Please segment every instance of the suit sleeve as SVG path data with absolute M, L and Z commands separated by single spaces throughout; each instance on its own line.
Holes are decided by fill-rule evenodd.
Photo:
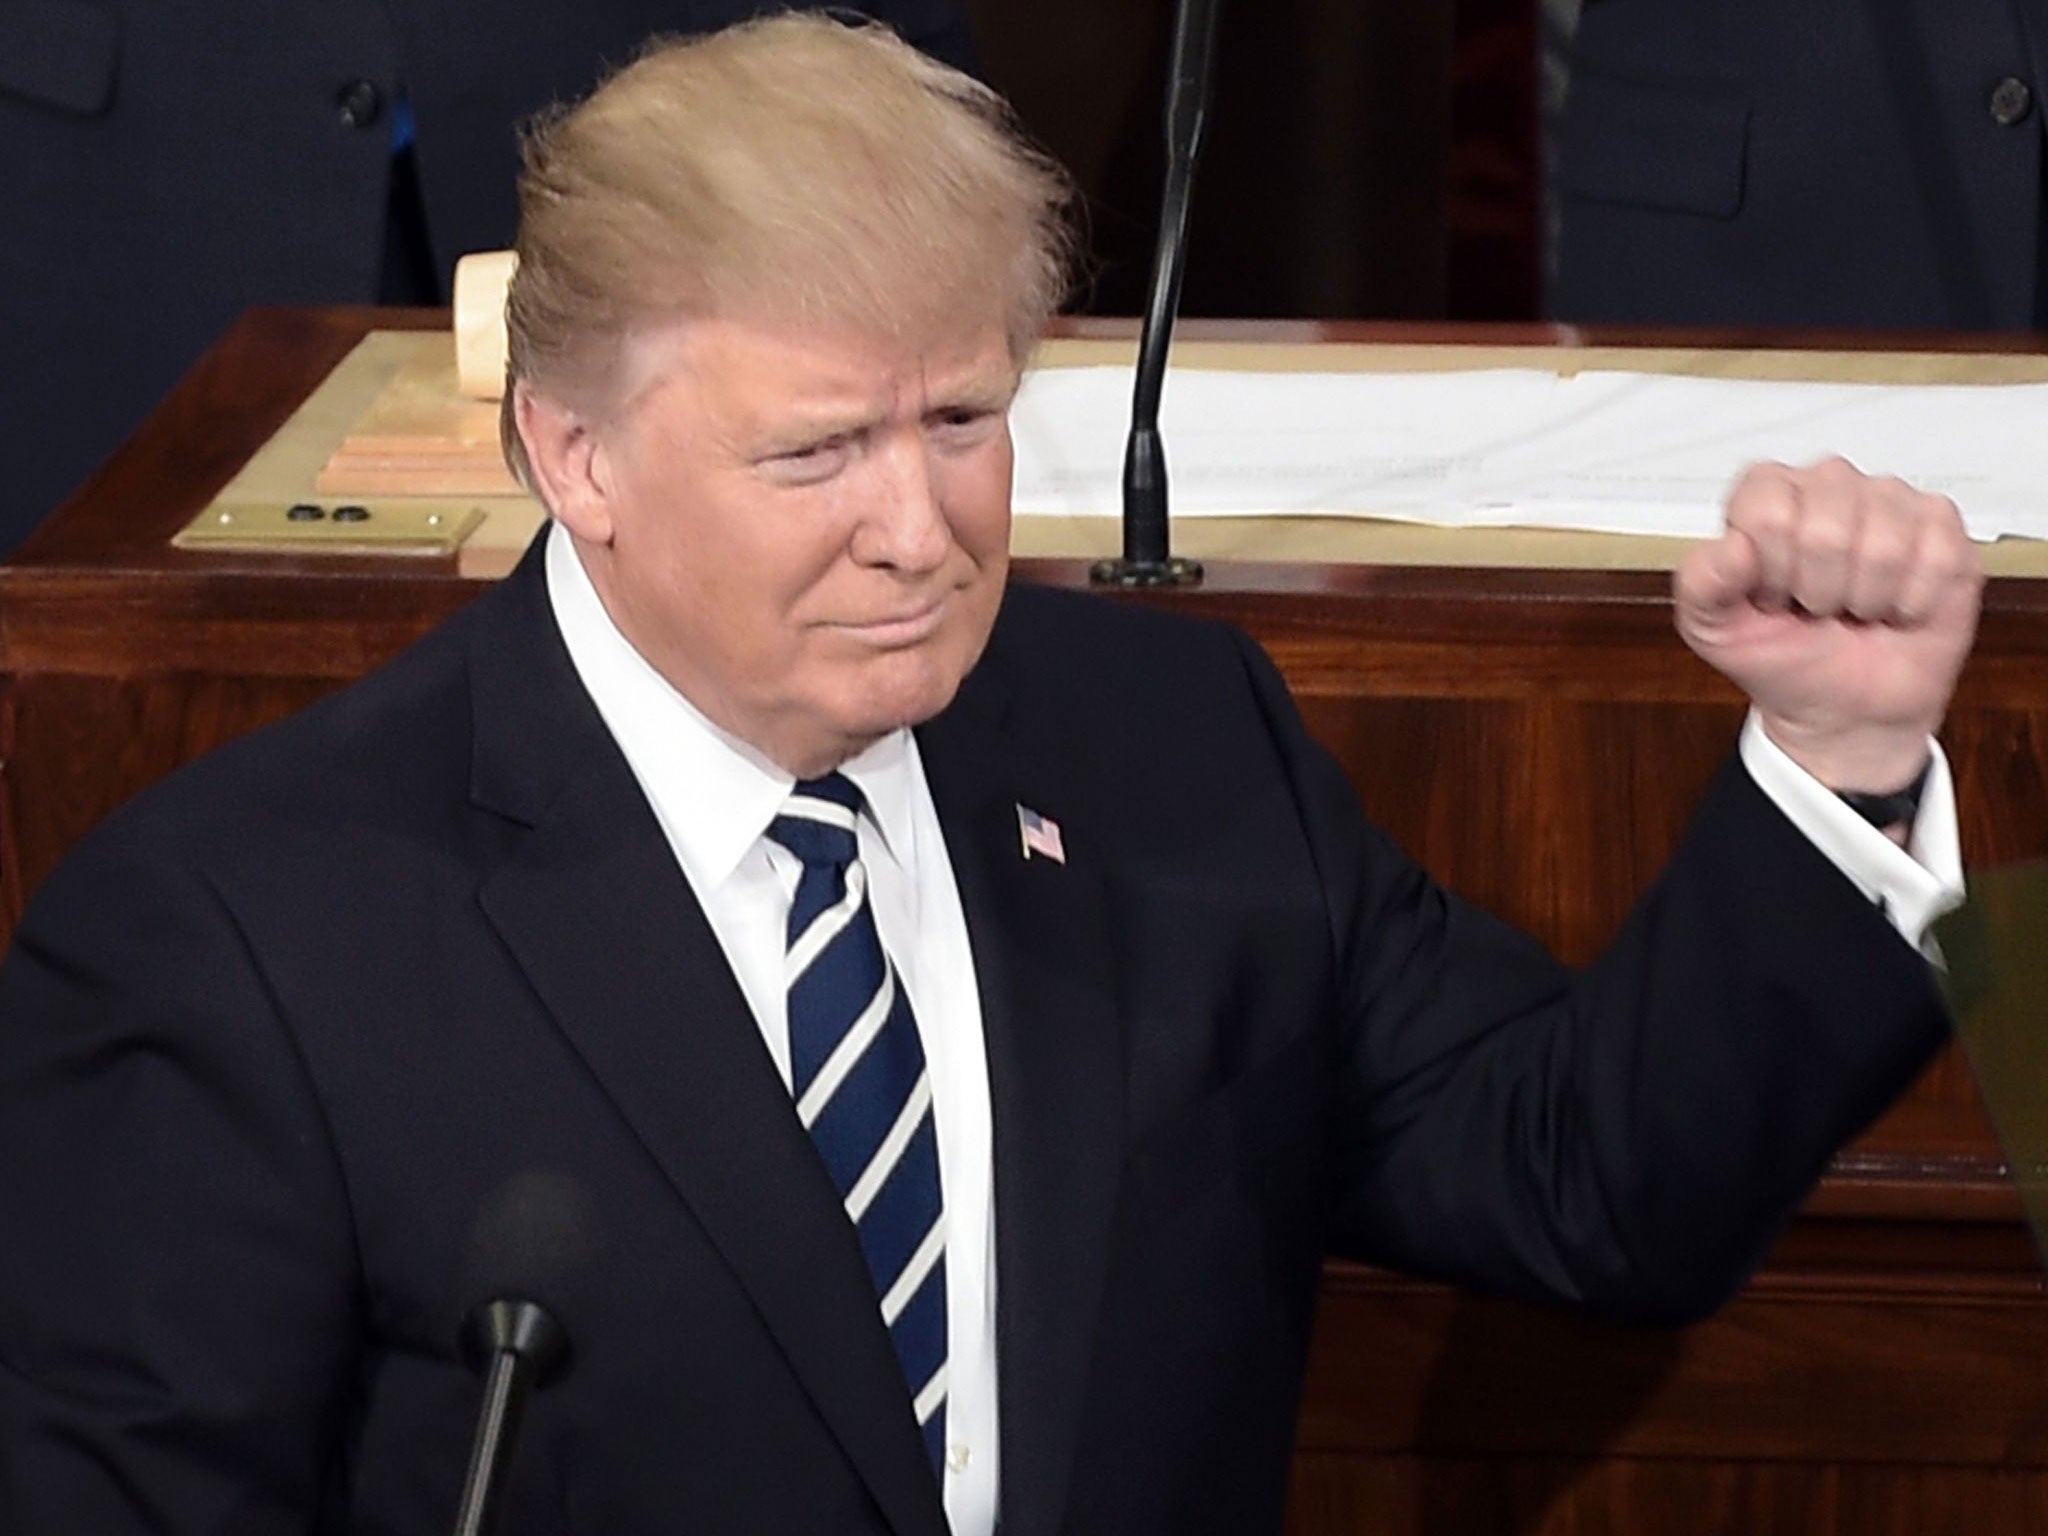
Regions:
M 0 1528 L 16 1535 L 306 1531 L 329 1490 L 320 1485 L 341 1434 L 350 1342 L 356 1335 L 355 1255 L 343 1189 L 303 1068 L 232 919 L 201 877 L 98 836 L 52 877 L 30 910 L 0 977 L 0 1297 Z
M 1365 819 L 1343 770 L 1309 738 L 1270 662 L 1246 639 L 1247 664 L 1287 770 L 1324 887 L 1336 963 L 1339 1073 L 1334 1248 L 1353 1257 L 1536 1299 L 1572 1301 L 1628 1317 L 1673 1320 L 1708 1312 L 1741 1285 L 1837 1148 L 1892 1102 L 1946 1036 L 1946 1016 L 1925 961 L 1758 789 L 1733 757 L 1716 778 L 1668 870 L 1636 906 L 1608 951 L 1582 973 L 1561 966 L 1533 940 L 1443 890 Z

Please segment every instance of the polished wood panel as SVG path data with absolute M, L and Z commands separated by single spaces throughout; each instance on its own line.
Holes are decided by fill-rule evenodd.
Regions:
M 1769 1461 L 1725 1462 L 1547 1459 L 1513 1460 L 1405 1457 L 1374 1461 L 1311 1452 L 1296 1460 L 1296 1491 L 1288 1528 L 1294 1536 L 1325 1532 L 1370 1536 L 1479 1532 L 1534 1536 L 1642 1536 L 1645 1532 L 1730 1536 L 1982 1536 L 1985 1532 L 2048 1536 L 2048 1478 L 2039 1473 Z
M 1524 1533 L 2048 1533 L 2048 1308 L 2037 1256 L 1965 1067 L 1951 1055 L 1841 1158 L 1746 1293 L 1717 1318 L 1682 1332 L 1625 1329 L 1337 1264 L 1325 1276 L 1289 1520 L 1293 1532 L 1466 1536 Z M 1218 565 L 1201 591 L 1137 598 L 1247 625 L 1275 655 L 1316 735 L 1342 759 L 1373 814 L 1442 878 L 1579 961 L 1597 953 L 1682 833 L 1689 807 L 1734 741 L 1741 701 L 1672 636 L 1666 581 L 1649 574 Z M 269 312 L 246 318 L 97 478 L 0 571 L 0 925 L 7 926 L 64 849 L 112 807 L 179 763 L 358 676 L 476 594 L 451 563 L 184 553 L 167 542 L 370 325 L 435 321 L 372 311 Z M 2048 852 L 2048 583 L 1995 581 L 1946 736 L 1960 784 L 1965 853 L 1981 864 Z M 1569 344 L 1576 334 L 1548 327 L 1311 327 L 1292 336 Z M 1022 579 L 1080 584 L 1078 563 L 1040 560 L 1019 567 Z M 1698 335 L 1600 333 L 1587 340 L 1702 343 Z M 1859 337 L 1774 338 L 1840 347 Z
M 227 741 L 305 706 L 346 679 L 338 675 L 232 675 L 196 666 L 164 674 L 29 673 L 7 680 L 0 704 L 0 833 L 0 920 L 11 932 L 25 895 L 57 862 L 80 833 L 157 779 Z
M 1361 1270 L 1333 1273 L 1326 1282 L 1313 1381 L 1299 1429 L 1303 1449 L 1514 1458 L 1600 1454 L 1639 1458 L 1909 1462 L 2048 1468 L 2048 1420 L 2040 1416 L 2040 1290 L 2029 1280 L 2001 1274 L 1928 1274 L 1911 1279 L 1772 1270 L 1714 1319 L 1684 1330 L 1627 1327 L 1519 1304 L 1485 1301 Z M 1350 1360 L 1372 1361 L 1370 1373 L 1341 1369 Z

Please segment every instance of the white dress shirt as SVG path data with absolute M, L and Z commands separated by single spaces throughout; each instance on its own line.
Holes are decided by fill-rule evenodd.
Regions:
M 868 800 L 858 837 L 880 936 L 913 1005 L 931 1079 L 947 1233 L 948 1389 L 944 1504 L 954 1536 L 994 1536 L 999 1494 L 992 1125 L 982 1020 L 964 912 L 913 734 L 899 729 L 841 766 Z M 787 919 L 799 873 L 798 860 L 764 835 L 794 784 L 792 775 L 711 723 L 647 663 L 611 622 L 564 529 L 553 527 L 545 557 L 550 600 L 573 665 L 635 775 L 726 955 L 785 1086 L 791 1081 L 783 962 Z M 1769 741 L 1753 711 L 1739 742 L 1743 762 L 1760 789 L 1920 948 L 1931 920 L 1961 899 L 1962 878 L 1950 771 L 1937 745 L 1908 852 L 1871 826 Z
M 857 835 L 878 932 L 913 1008 L 931 1082 L 946 1231 L 948 1362 L 943 1498 L 955 1536 L 993 1536 L 1000 1472 L 997 1416 L 992 1122 L 981 1014 L 964 913 L 913 735 L 899 729 L 840 766 L 867 798 Z M 793 776 L 711 723 L 644 660 L 612 623 L 564 530 L 554 527 L 546 554 L 549 597 L 573 665 L 638 781 L 736 977 L 785 1087 L 791 1078 L 784 968 L 787 920 L 801 869 L 796 857 L 764 835 L 790 794 Z
M 1768 737 L 1755 710 L 1750 711 L 1739 742 L 1745 769 L 1768 797 L 1872 901 L 1881 904 L 1888 918 L 1907 941 L 1926 953 L 1928 926 L 1963 900 L 1964 888 L 1952 778 L 1943 750 L 1930 738 L 1931 765 L 1916 821 L 1903 848 L 1856 813 L 1841 798 L 1803 770 Z

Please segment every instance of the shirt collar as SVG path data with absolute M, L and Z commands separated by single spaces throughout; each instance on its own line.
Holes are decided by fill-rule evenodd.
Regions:
M 636 777 L 697 890 L 712 891 L 728 880 L 787 800 L 795 778 L 752 746 L 713 723 L 649 663 L 619 631 L 598 595 L 566 530 L 551 523 L 544 563 L 551 606 L 573 665 Z M 899 727 L 840 766 L 861 790 L 887 853 L 906 869 L 915 863 L 913 785 L 922 765 L 910 730 Z

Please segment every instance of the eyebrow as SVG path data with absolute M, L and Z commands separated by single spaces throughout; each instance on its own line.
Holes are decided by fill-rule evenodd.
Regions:
M 855 404 L 843 408 L 821 403 L 809 420 L 787 420 L 762 427 L 752 443 L 754 457 L 769 458 L 800 451 L 840 438 L 856 436 L 889 419 L 887 414 L 878 415 Z M 979 413 L 994 413 L 1007 410 L 1021 384 L 1021 374 L 1007 373 L 1001 376 L 963 377 L 954 388 L 933 393 L 918 419 L 963 410 Z
M 856 436 L 871 429 L 879 419 L 870 413 L 844 412 L 821 412 L 810 421 L 785 421 L 762 426 L 752 436 L 750 447 L 755 457 L 773 457 L 803 450 L 841 438 Z
M 1017 394 L 1021 376 L 1012 375 L 1000 380 L 991 378 L 962 380 L 957 388 L 934 392 L 923 414 L 928 415 L 962 409 L 992 412 L 1006 409 Z

